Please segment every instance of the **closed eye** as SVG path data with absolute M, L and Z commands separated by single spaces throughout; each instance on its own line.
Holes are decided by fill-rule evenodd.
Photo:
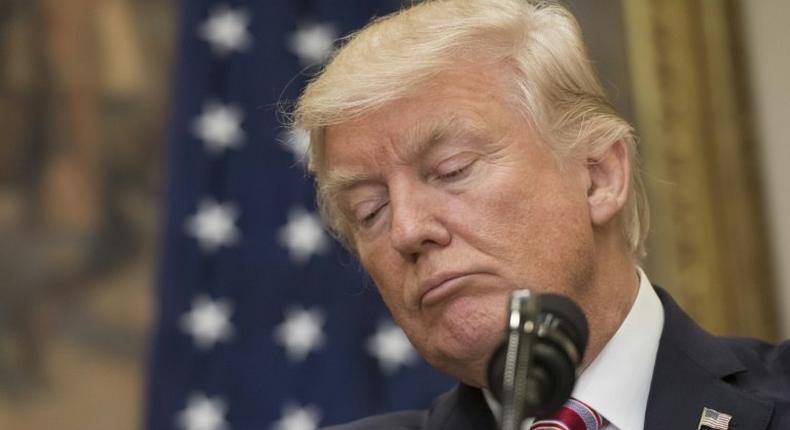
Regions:
M 443 180 L 455 178 L 459 176 L 465 172 L 468 166 L 464 166 L 464 167 L 455 170 L 438 176 L 438 178 Z
M 461 179 L 465 177 L 468 173 L 470 169 L 474 164 L 474 160 L 459 168 L 452 170 L 448 172 L 437 175 L 436 178 L 441 181 L 452 181 Z
M 378 216 L 382 211 L 387 204 L 383 204 L 359 220 L 359 224 L 364 228 L 370 227 L 375 221 Z

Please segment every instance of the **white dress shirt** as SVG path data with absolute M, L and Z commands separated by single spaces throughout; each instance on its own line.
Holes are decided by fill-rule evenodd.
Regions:
M 572 392 L 573 397 L 589 405 L 604 417 L 609 423 L 602 430 L 642 430 L 653 371 L 664 320 L 663 308 L 658 297 L 644 272 L 638 267 L 640 283 L 636 300 L 620 327 L 598 355 L 579 377 Z M 485 398 L 498 420 L 501 407 L 489 391 L 484 390 Z M 524 422 L 522 429 L 527 430 L 533 421 L 529 419 Z

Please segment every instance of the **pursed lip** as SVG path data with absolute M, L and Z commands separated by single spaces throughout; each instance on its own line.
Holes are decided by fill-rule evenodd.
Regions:
M 419 302 L 421 307 L 427 305 L 429 305 L 441 299 L 444 294 L 441 294 L 442 290 L 447 287 L 451 287 L 453 281 L 463 278 L 472 274 L 471 272 L 443 272 L 432 276 L 420 283 L 420 298 Z

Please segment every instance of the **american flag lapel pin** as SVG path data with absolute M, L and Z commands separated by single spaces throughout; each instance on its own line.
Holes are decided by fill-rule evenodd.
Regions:
M 728 430 L 732 416 L 706 407 L 703 409 L 698 427 L 698 430 Z

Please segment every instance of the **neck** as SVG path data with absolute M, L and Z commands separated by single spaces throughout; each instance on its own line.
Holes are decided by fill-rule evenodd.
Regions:
M 597 243 L 598 249 L 596 254 L 593 276 L 580 301 L 582 307 L 588 320 L 590 333 L 588 345 L 582 364 L 582 369 L 587 367 L 597 356 L 617 331 L 627 316 L 637 296 L 639 288 L 639 279 L 635 262 L 619 237 L 610 236 L 610 239 Z

